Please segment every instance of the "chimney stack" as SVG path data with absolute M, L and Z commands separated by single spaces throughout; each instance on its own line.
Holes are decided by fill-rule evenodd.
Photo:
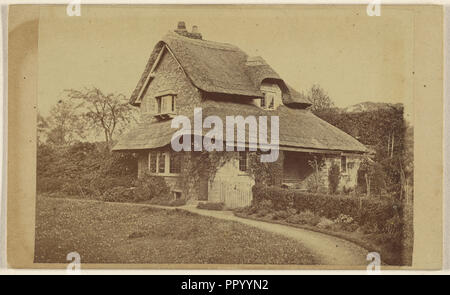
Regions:
M 192 32 L 188 32 L 184 21 L 179 21 L 176 30 L 173 30 L 177 33 L 182 36 L 194 39 L 202 39 L 202 35 L 201 34 L 198 30 L 198 26 L 194 25 L 192 28 Z

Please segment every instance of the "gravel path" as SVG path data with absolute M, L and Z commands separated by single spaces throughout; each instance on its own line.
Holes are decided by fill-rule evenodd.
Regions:
M 342 239 L 328 235 L 312 231 L 289 226 L 248 219 L 235 216 L 231 211 L 217 211 L 197 209 L 193 206 L 186 205 L 180 208 L 201 215 L 208 216 L 226 220 L 230 220 L 235 221 L 267 231 L 280 234 L 299 241 L 312 253 L 317 257 L 319 264 L 326 265 L 355 266 L 356 265 L 366 266 L 368 262 L 366 258 L 368 251 L 358 245 Z

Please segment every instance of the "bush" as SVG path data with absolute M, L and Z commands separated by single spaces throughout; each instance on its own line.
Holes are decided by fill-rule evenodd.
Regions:
M 320 216 L 319 216 L 308 210 L 289 216 L 286 220 L 287 222 L 297 224 L 307 224 L 312 226 L 316 226 L 320 221 Z
M 108 190 L 102 195 L 101 200 L 108 202 L 131 202 L 135 201 L 135 196 L 134 189 L 121 186 L 117 186 L 119 187 L 114 187 Z
M 328 174 L 328 176 L 329 190 L 331 194 L 334 194 L 337 190 L 340 178 L 340 167 L 335 163 L 333 163 L 330 168 Z
M 64 179 L 59 178 L 55 177 L 39 177 L 39 174 L 37 178 L 36 188 L 38 193 L 44 193 L 61 191 L 61 189 L 65 182 Z
M 136 201 L 146 201 L 151 200 L 154 198 L 171 200 L 170 192 L 170 188 L 166 183 L 163 177 L 159 176 L 156 176 L 148 174 L 144 174 L 143 176 L 135 181 L 134 184 L 136 188 Z
M 88 198 L 101 199 L 104 194 L 112 188 L 120 186 L 127 187 L 131 187 L 136 176 L 137 172 L 137 158 L 130 153 L 112 153 L 108 151 L 103 143 L 83 143 L 79 142 L 66 146 L 57 146 L 46 144 L 39 144 L 37 150 L 37 193 L 63 193 L 67 195 L 73 195 L 82 196 Z
M 182 206 L 186 205 L 186 200 L 184 199 L 174 199 L 176 200 L 172 200 L 169 204 L 169 206 L 175 207 Z
M 273 219 L 278 220 L 286 219 L 293 215 L 294 215 L 298 212 L 296 210 L 292 208 L 287 208 L 289 209 L 276 211 L 273 214 Z
M 332 228 L 335 223 L 331 220 L 327 218 L 323 217 L 319 220 L 321 221 L 317 224 L 317 227 L 325 229 L 329 229 Z
M 186 200 L 184 199 L 172 199 L 166 196 L 165 197 L 161 197 L 153 198 L 150 200 L 150 204 L 157 205 L 175 207 L 182 206 L 186 204 Z
M 215 210 L 220 211 L 224 209 L 224 203 L 212 202 L 199 202 L 197 206 L 198 209 Z
M 368 225 L 368 228 L 375 229 L 386 232 L 392 230 L 393 224 L 390 229 L 387 225 L 389 220 L 395 224 L 393 217 L 397 215 L 401 218 L 402 214 L 402 205 L 393 199 L 367 198 L 359 198 L 351 196 L 337 196 L 322 194 L 315 194 L 297 190 L 284 189 L 277 187 L 271 187 L 256 185 L 253 188 L 253 194 L 252 207 L 262 216 L 267 215 L 270 210 L 280 211 L 292 208 L 300 212 L 308 210 L 318 216 L 325 217 L 332 220 L 337 219 L 342 214 L 352 218 L 355 223 L 360 226 Z M 273 204 L 271 208 L 265 208 L 269 204 Z M 261 212 L 261 203 L 265 211 Z
M 292 207 L 294 194 L 292 190 L 282 188 L 273 186 L 255 185 L 252 190 L 253 194 L 252 206 L 259 207 L 262 201 L 270 201 L 272 205 L 271 204 L 271 209 L 278 210 L 284 210 L 290 207 Z

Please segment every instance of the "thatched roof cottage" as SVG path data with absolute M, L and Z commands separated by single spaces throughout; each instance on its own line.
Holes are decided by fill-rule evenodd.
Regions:
M 189 33 L 181 21 L 174 32 L 170 32 L 157 43 L 146 65 L 143 73 L 130 99 L 130 104 L 140 108 L 142 121 L 138 126 L 122 137 L 113 150 L 125 152 L 136 152 L 139 156 L 139 176 L 146 172 L 164 177 L 172 189 L 174 198 L 223 202 L 230 207 L 247 205 L 251 199 L 251 187 L 259 175 L 251 174 L 250 159 L 253 152 L 245 151 L 223 152 L 229 155 L 218 161 L 213 173 L 199 171 L 196 179 L 192 172 L 192 160 L 196 152 L 175 153 L 171 147 L 171 139 L 177 129 L 171 128 L 171 121 L 177 114 L 192 118 L 195 108 L 202 108 L 203 116 L 218 116 L 225 122 L 225 116 L 279 116 L 279 158 L 270 168 L 272 184 L 291 186 L 306 190 L 311 189 L 327 190 L 327 171 L 333 163 L 339 165 L 341 174 L 339 189 L 353 189 L 356 184 L 357 172 L 361 157 L 366 151 L 365 146 L 349 135 L 319 118 L 307 109 L 311 104 L 288 84 L 260 57 L 251 57 L 234 45 L 203 40 L 196 27 Z

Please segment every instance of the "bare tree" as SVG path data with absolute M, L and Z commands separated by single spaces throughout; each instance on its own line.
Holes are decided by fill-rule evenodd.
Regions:
M 38 118 L 38 132 L 43 132 L 47 130 L 47 140 L 49 143 L 59 145 L 70 144 L 76 139 L 84 138 L 84 129 L 82 120 L 77 113 L 79 106 L 72 101 L 65 99 L 60 99 L 57 104 L 53 106 L 47 119 L 45 119 L 39 115 Z
M 314 112 L 329 109 L 334 107 L 334 103 L 325 91 L 320 85 L 316 84 L 314 84 L 308 92 L 306 96 L 306 99 L 312 104 L 311 109 Z
M 131 107 L 128 103 L 124 95 L 115 93 L 105 94 L 99 89 L 95 87 L 76 90 L 72 89 L 66 90 L 68 97 L 73 100 L 78 100 L 82 109 L 82 115 L 88 125 L 104 134 L 104 137 L 108 147 L 111 148 L 113 140 L 115 134 L 122 132 L 126 125 L 131 122 L 134 118 Z

